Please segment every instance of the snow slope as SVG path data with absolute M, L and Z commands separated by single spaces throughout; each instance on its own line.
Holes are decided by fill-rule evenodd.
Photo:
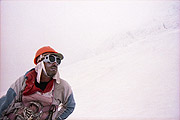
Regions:
M 113 119 L 111 118 L 123 119 L 127 118 L 134 119 L 146 118 L 151 119 L 157 118 L 158 119 L 169 119 L 178 120 L 179 116 L 179 46 L 179 29 L 175 29 L 173 30 L 166 30 L 139 40 L 123 48 L 115 49 L 108 52 L 77 63 L 61 69 L 62 77 L 69 81 L 74 91 L 75 97 L 77 104 L 76 110 L 71 117 L 76 118 L 82 117 L 84 119 L 90 118 Z
M 162 17 L 156 18 L 147 25 L 134 30 L 116 33 L 113 37 L 111 36 L 96 49 L 92 50 L 95 55 L 85 60 L 80 61 L 75 64 L 64 67 L 61 70 L 62 77 L 68 80 L 72 86 L 76 98 L 77 106 L 74 113 L 70 118 L 93 119 L 111 120 L 112 119 L 122 120 L 126 119 L 131 120 L 137 119 L 138 120 L 142 119 L 153 120 L 179 120 L 180 116 L 179 115 L 180 108 L 179 107 L 179 84 L 179 76 L 180 72 L 179 65 L 179 53 L 180 45 L 179 47 L 180 31 L 179 17 L 178 13 L 180 8 L 174 5 L 168 13 L 164 13 Z

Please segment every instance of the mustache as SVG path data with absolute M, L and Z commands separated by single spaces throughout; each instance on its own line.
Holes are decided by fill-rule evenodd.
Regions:
M 51 68 L 58 68 L 56 67 L 58 66 L 55 65 L 51 66 Z

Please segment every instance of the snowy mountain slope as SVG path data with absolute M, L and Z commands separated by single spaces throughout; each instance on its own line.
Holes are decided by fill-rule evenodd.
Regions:
M 122 49 L 115 49 L 106 53 L 77 63 L 70 66 L 64 67 L 61 71 L 62 77 L 69 81 L 73 88 L 77 104 L 76 109 L 71 118 L 76 118 L 80 117 L 85 118 L 143 118 L 172 118 L 175 120 L 177 120 L 179 116 L 178 110 L 179 112 L 179 95 L 179 65 L 179 29 L 174 29 L 176 30 L 165 31 L 156 35 L 147 37 L 146 39 L 142 39 Z
M 158 9 L 155 9 L 158 4 L 159 4 L 157 0 L 156 4 L 153 5 L 150 13 L 146 13 L 144 14 L 149 14 L 150 18 L 147 20 L 143 20 L 142 18 L 142 22 L 146 21 L 148 23 L 144 24 L 141 24 L 137 27 L 131 27 L 127 30 L 123 30 L 122 28 L 117 29 L 116 31 L 110 34 L 107 34 L 104 40 L 100 39 L 97 39 L 98 42 L 92 46 L 90 44 L 90 48 L 88 45 L 87 47 L 89 51 L 86 51 L 84 55 L 85 56 L 98 55 L 113 49 L 115 48 L 126 47 L 126 46 L 138 41 L 139 40 L 144 39 L 148 36 L 159 34 L 159 32 L 163 32 L 167 30 L 171 30 L 180 28 L 180 22 L 179 20 L 180 16 L 179 14 L 180 10 L 179 1 L 173 2 L 161 2 L 159 3 L 163 5 L 160 5 Z M 151 16 L 151 14 L 152 14 L 154 15 Z M 137 16 L 135 17 L 140 17 L 138 16 Z

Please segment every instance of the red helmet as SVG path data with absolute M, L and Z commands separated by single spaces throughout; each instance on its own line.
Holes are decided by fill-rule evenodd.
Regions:
M 56 53 L 57 56 L 59 56 L 61 60 L 64 58 L 62 54 L 57 52 L 52 48 L 49 46 L 45 46 L 41 48 L 36 52 L 34 60 L 34 62 L 37 66 L 37 58 L 44 53 Z

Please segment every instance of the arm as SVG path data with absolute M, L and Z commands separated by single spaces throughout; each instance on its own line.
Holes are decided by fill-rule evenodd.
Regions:
M 56 82 L 55 86 L 54 97 L 60 101 L 60 103 L 59 103 L 61 108 L 58 112 L 56 116 L 56 120 L 63 120 L 67 118 L 74 110 L 75 106 L 75 102 L 73 94 L 71 87 L 65 80 L 61 79 L 61 80 L 60 84 L 57 84 Z
M 72 92 L 68 98 L 68 100 L 66 104 L 67 105 L 63 105 L 59 113 L 59 118 L 58 116 L 57 120 L 63 120 L 67 118 L 74 110 L 75 106 L 75 101 L 73 95 L 73 94 Z
M 20 91 L 21 91 L 24 79 L 24 76 L 23 76 L 19 78 L 16 82 L 12 84 L 10 88 L 8 90 L 5 96 L 1 97 L 0 100 L 0 117 L 2 117 L 3 113 L 7 112 L 7 109 L 9 112 L 9 109 L 8 109 L 10 106 L 11 105 L 17 100 L 19 99 Z
M 17 95 L 13 89 L 11 88 L 9 88 L 6 94 L 6 95 L 1 98 L 0 99 L 0 116 L 1 116 L 3 111 L 7 109 L 8 107 L 13 101 Z

